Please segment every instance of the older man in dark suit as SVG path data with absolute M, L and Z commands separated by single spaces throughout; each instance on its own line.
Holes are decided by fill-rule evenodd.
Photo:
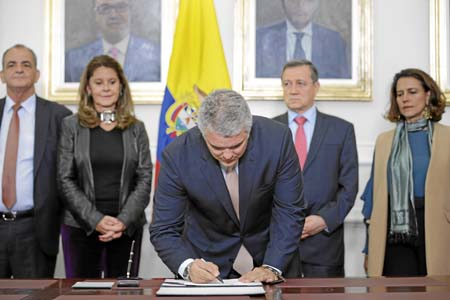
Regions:
M 278 77 L 282 67 L 287 61 L 295 59 L 307 59 L 313 62 L 319 71 L 321 78 L 335 78 L 342 79 L 351 78 L 351 69 L 350 64 L 347 58 L 347 46 L 340 33 L 313 22 L 313 18 L 319 6 L 319 0 L 281 0 L 286 17 L 286 20 L 266 27 L 258 28 L 256 32 L 256 52 L 255 68 L 256 77 Z
M 20 44 L 12 47 L 4 52 L 2 62 L 1 81 L 6 84 L 7 97 L 0 100 L 0 169 L 2 181 L 0 212 L 0 278 L 34 278 L 53 277 L 59 244 L 60 208 L 56 187 L 56 149 L 61 120 L 66 116 L 71 114 L 70 110 L 59 104 L 42 99 L 35 95 L 34 83 L 39 79 L 36 56 L 30 48 Z
M 302 264 L 302 272 L 305 277 L 344 277 L 344 220 L 354 203 L 358 188 L 358 159 L 353 124 L 336 117 L 322 113 L 316 109 L 314 103 L 315 97 L 320 87 L 317 70 L 311 62 L 306 60 L 288 62 L 284 67 L 281 78 L 285 102 L 288 108 L 288 112 L 274 119 L 288 125 L 293 134 L 296 149 L 301 166 L 304 182 L 304 197 L 307 204 L 307 215 L 301 238 L 300 249 Z
M 298 252 L 298 246 L 304 220 L 303 187 L 300 169 L 289 129 L 281 124 L 262 117 L 252 117 L 249 107 L 243 97 L 234 91 L 220 90 L 209 95 L 202 104 L 199 113 L 199 124 L 175 140 L 164 150 L 158 184 L 154 200 L 153 222 L 150 227 L 151 240 L 157 252 L 167 266 L 176 274 L 194 282 L 212 282 L 220 275 L 225 278 L 241 277 L 240 281 L 255 281 L 272 282 L 281 276 L 296 277 L 300 276 Z

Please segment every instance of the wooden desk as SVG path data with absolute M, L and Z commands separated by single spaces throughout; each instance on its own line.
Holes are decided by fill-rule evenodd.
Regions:
M 198 299 L 207 300 L 218 299 L 222 300 L 229 299 L 237 300 L 244 299 L 258 300 L 262 299 L 273 300 L 290 300 L 294 299 L 309 300 L 329 299 L 338 300 L 350 300 L 357 299 L 370 300 L 374 299 L 417 300 L 427 299 L 440 300 L 450 300 L 450 276 L 443 277 L 405 278 L 347 278 L 325 279 L 290 279 L 284 283 L 272 286 L 265 286 L 266 295 L 257 297 L 242 296 L 224 297 L 156 297 L 156 292 L 163 279 L 142 280 L 139 288 L 119 288 L 115 286 L 110 290 L 75 290 L 70 287 L 78 280 L 68 279 L 42 280 L 0 280 L 0 300 L 88 300 L 137 300 L 162 299 L 167 300 L 178 299 Z

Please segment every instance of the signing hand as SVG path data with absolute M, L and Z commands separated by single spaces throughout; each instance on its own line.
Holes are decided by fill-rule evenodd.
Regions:
M 256 282 L 254 281 L 261 282 L 266 282 L 268 283 L 274 281 L 278 279 L 278 276 L 272 272 L 272 271 L 267 268 L 261 267 L 256 267 L 251 271 L 245 274 L 241 277 L 240 276 L 239 281 L 248 283 L 249 282 Z
M 304 239 L 314 235 L 320 232 L 326 228 L 327 228 L 327 225 L 325 221 L 321 216 L 315 215 L 310 215 L 305 218 L 305 223 L 303 229 L 302 236 L 301 234 L 301 239 Z
M 218 266 L 211 262 L 207 262 L 201 259 L 195 259 L 190 268 L 189 273 L 189 277 L 192 282 L 197 283 L 208 283 L 217 281 L 217 278 L 220 274 Z

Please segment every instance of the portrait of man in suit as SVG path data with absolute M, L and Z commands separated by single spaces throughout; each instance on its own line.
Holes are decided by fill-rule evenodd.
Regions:
M 283 66 L 281 79 L 284 101 L 289 111 L 273 119 L 288 126 L 291 131 L 302 171 L 304 186 L 304 198 L 307 205 L 307 214 L 303 231 L 301 235 L 300 250 L 302 265 L 302 272 L 305 277 L 344 277 L 344 219 L 353 206 L 358 189 L 358 160 L 354 128 L 352 124 L 340 118 L 320 112 L 315 105 L 315 98 L 320 88 L 318 69 L 308 60 L 293 60 Z
M 268 24 L 259 25 L 257 22 L 255 49 L 255 77 L 270 78 L 278 78 L 282 66 L 288 61 L 295 59 L 307 59 L 313 62 L 319 71 L 320 78 L 329 79 L 351 79 L 351 65 L 350 52 L 351 46 L 344 39 L 341 33 L 332 28 L 319 24 L 315 18 L 322 5 L 324 10 L 331 5 L 327 1 L 315 0 L 280 0 L 284 18 Z M 338 18 L 340 22 L 351 28 L 351 9 L 347 12 L 345 6 Z M 257 4 L 256 9 L 271 13 L 270 7 L 265 8 L 262 4 Z
M 132 29 L 146 26 L 150 27 L 149 24 L 138 24 L 138 11 L 157 10 L 160 5 L 160 1 L 145 2 L 134 0 L 91 0 L 89 1 L 66 1 L 66 32 L 65 39 L 66 43 L 65 64 L 65 82 L 78 82 L 87 63 L 95 56 L 103 54 L 109 55 L 116 59 L 123 67 L 128 80 L 133 82 L 145 82 L 160 81 L 160 23 L 152 23 L 159 27 L 153 30 L 153 35 L 157 38 L 157 42 L 139 36 Z M 78 46 L 67 46 L 75 44 L 72 38 L 79 42 Z M 91 20 L 86 21 L 86 17 L 92 15 Z M 88 40 L 81 41 L 80 32 L 83 37 Z M 82 12 L 83 8 L 91 13 Z
M 165 148 L 162 157 L 160 173 L 155 195 L 150 237 L 157 253 L 172 272 L 185 279 L 195 282 L 212 282 L 219 274 L 223 278 L 238 278 L 242 281 L 255 281 L 270 282 L 278 279 L 280 275 L 287 277 L 300 277 L 300 263 L 298 246 L 304 219 L 303 184 L 297 156 L 289 129 L 283 125 L 264 117 L 252 116 L 247 103 L 241 95 L 231 90 L 218 90 L 207 96 L 199 108 L 198 125 L 177 138 Z

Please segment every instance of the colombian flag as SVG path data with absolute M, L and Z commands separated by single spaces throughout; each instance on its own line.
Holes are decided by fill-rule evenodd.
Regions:
M 231 88 L 231 85 L 224 54 L 217 22 L 213 0 L 180 0 L 179 9 L 166 87 L 160 116 L 155 177 L 155 186 L 157 183 L 162 152 L 167 145 L 175 138 L 196 125 L 197 113 L 203 97 L 214 90 L 222 88 Z

